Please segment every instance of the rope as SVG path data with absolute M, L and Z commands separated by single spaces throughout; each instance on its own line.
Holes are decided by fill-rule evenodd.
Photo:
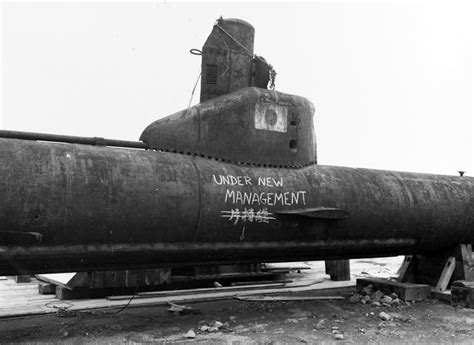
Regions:
M 256 55 L 246 47 L 238 40 L 234 37 L 221 26 L 219 25 L 219 21 L 222 20 L 222 17 L 216 21 L 215 26 L 219 29 L 238 45 L 242 48 L 252 57 L 256 57 Z M 269 84 L 268 88 L 275 91 L 275 86 L 276 74 L 277 74 L 275 70 L 271 64 L 268 64 L 269 72 Z M 188 106 L 188 109 L 191 105 L 192 101 L 197 84 L 201 76 L 201 72 L 198 77 L 194 86 Z M 202 55 L 201 51 L 197 49 L 190 49 L 190 53 L 194 55 Z M 226 49 L 230 51 L 230 50 L 225 40 L 221 38 L 222 41 L 226 47 Z M 226 73 L 230 65 L 228 60 L 227 68 L 222 74 Z M 229 57 L 227 54 L 227 60 Z
M 193 88 L 190 99 L 188 106 L 188 109 L 191 105 L 194 94 L 195 90 L 200 79 L 201 75 L 202 72 L 200 70 L 200 72 Z
M 217 23 L 214 25 L 216 26 L 229 37 L 236 43 L 241 47 L 248 52 L 250 56 L 252 56 L 254 55 L 253 52 L 252 52 L 240 42 L 230 34 L 223 28 Z

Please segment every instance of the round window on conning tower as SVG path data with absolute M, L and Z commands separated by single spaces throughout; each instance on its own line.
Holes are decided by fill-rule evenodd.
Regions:
M 297 150 L 297 141 L 293 139 L 294 140 L 290 140 L 289 145 L 289 149 L 294 152 L 298 151 Z

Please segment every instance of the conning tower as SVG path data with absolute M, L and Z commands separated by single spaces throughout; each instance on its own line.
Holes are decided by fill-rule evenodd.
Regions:
M 256 56 L 253 51 L 254 41 L 254 28 L 247 22 L 237 19 L 220 19 L 215 24 L 202 50 L 201 103 L 154 122 L 145 129 L 140 138 L 152 149 L 195 155 L 237 164 L 289 168 L 298 168 L 317 163 L 316 142 L 313 124 L 314 107 L 310 101 L 302 97 L 267 89 L 272 69 L 263 58 Z

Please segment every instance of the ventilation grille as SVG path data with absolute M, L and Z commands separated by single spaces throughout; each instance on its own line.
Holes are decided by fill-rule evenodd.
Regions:
M 217 65 L 206 64 L 206 84 L 212 85 L 216 85 L 217 83 Z

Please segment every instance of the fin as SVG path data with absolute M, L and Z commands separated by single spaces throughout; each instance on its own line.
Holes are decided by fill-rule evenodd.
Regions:
M 0 245 L 19 245 L 36 244 L 40 244 L 43 236 L 41 233 L 33 232 L 27 232 L 5 231 L 0 231 Z
M 302 216 L 321 219 L 329 219 L 335 220 L 348 218 L 349 214 L 348 212 L 344 210 L 339 208 L 323 207 L 318 207 L 314 208 L 310 208 L 291 210 L 284 210 L 273 212 L 277 214 L 287 215 Z

